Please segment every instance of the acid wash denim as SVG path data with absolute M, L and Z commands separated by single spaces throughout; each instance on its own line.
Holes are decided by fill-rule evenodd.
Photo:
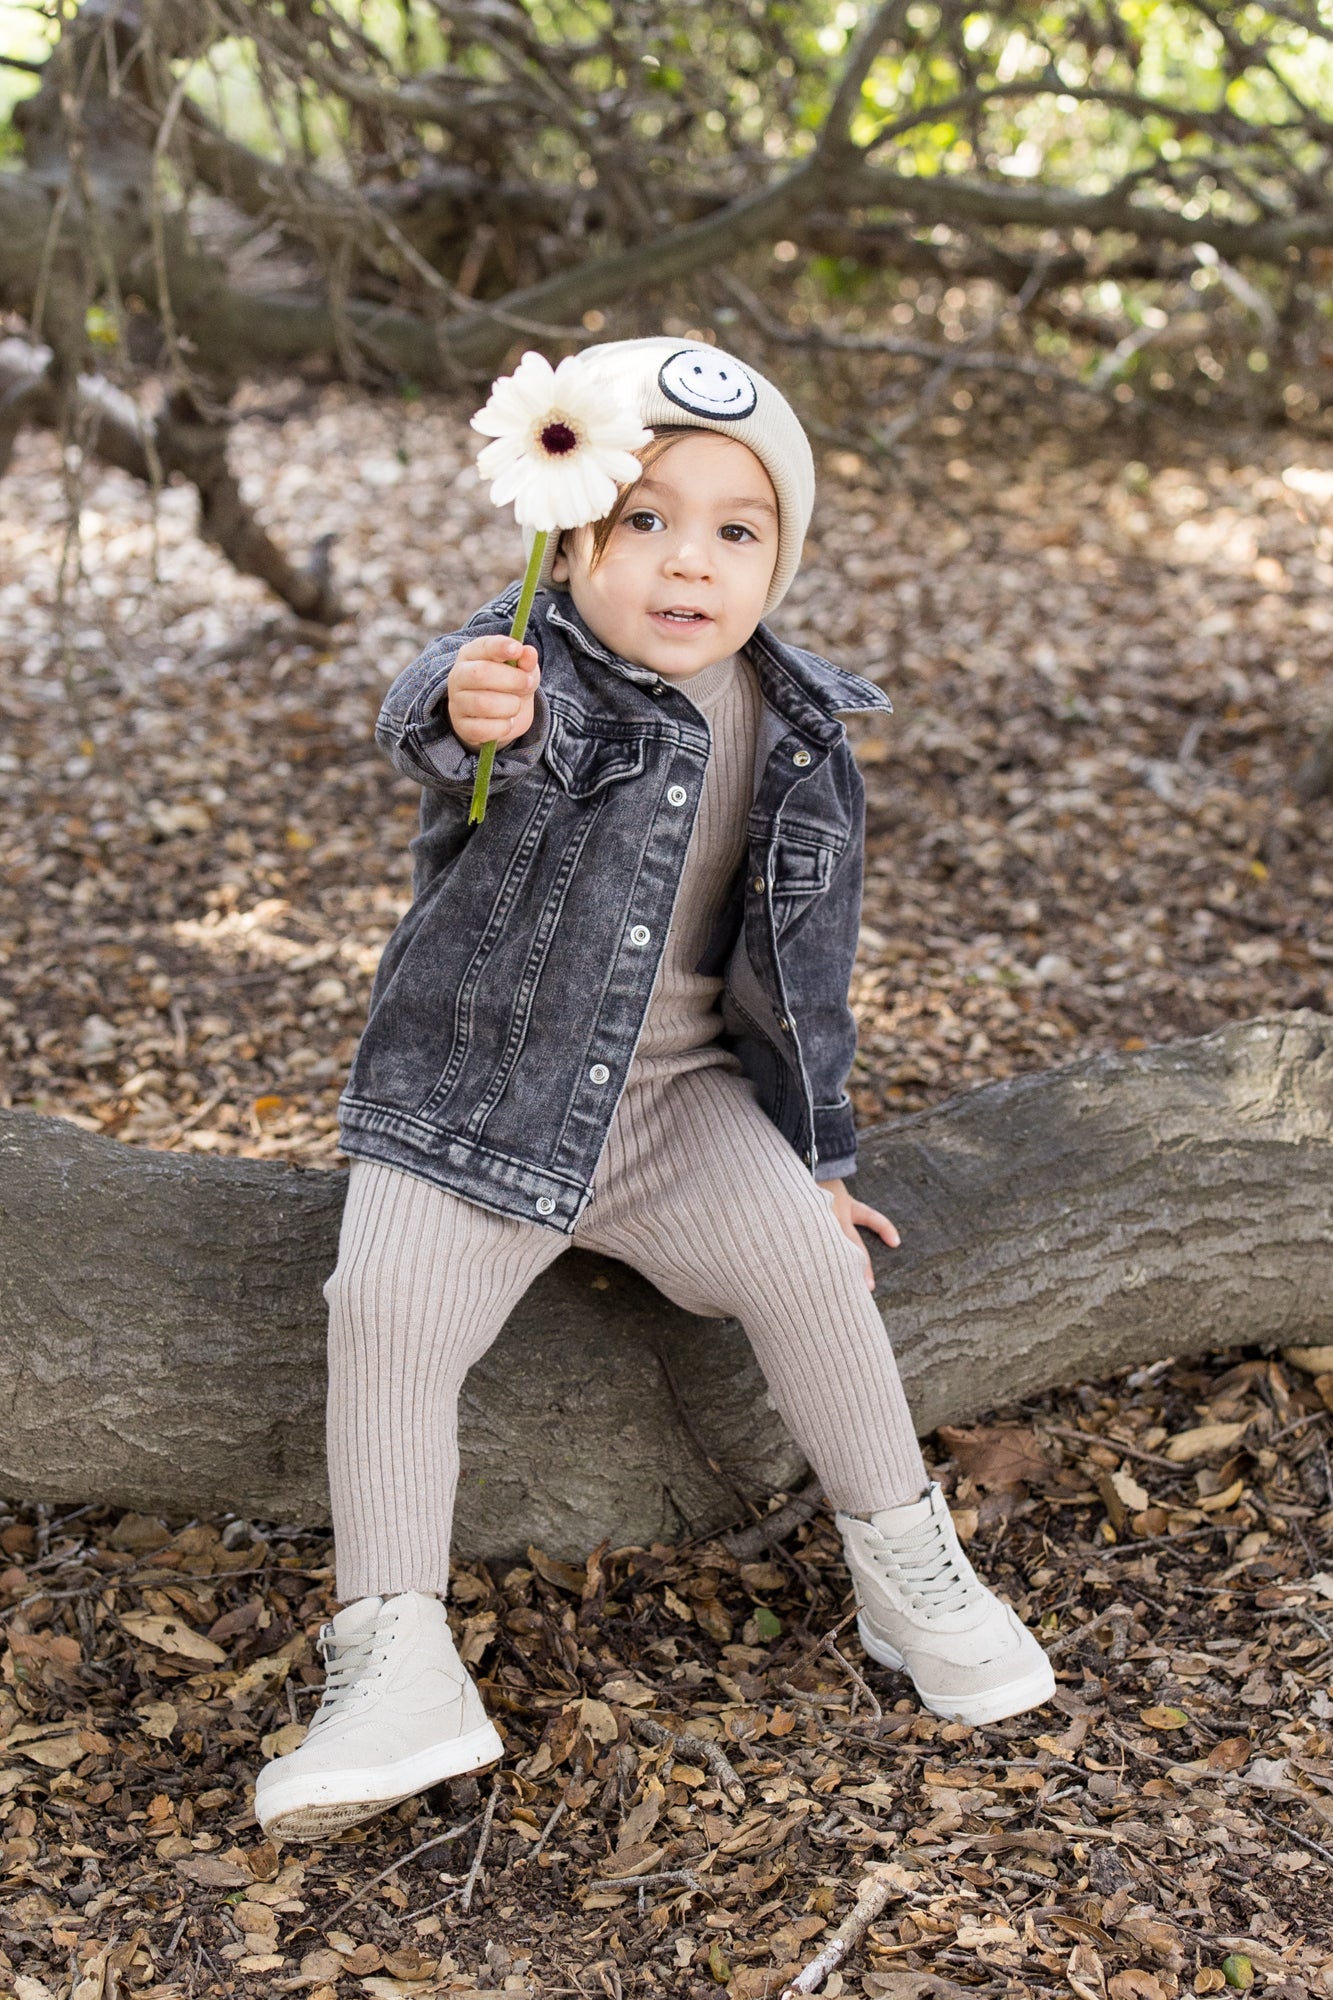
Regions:
M 516 583 L 477 613 L 465 630 L 437 640 L 390 687 L 375 734 L 397 769 L 424 787 L 414 858 L 414 901 L 387 945 L 374 983 L 369 1016 L 340 1106 L 344 1151 L 421 1176 L 496 1211 L 570 1233 L 593 1192 L 593 1176 L 636 1049 L 675 901 L 712 744 L 705 716 L 672 681 L 614 655 L 588 629 L 565 592 L 540 591 L 528 628 L 542 671 L 531 730 L 496 754 L 485 821 L 469 832 L 468 811 L 477 759 L 452 733 L 447 716 L 447 675 L 465 640 L 508 631 L 519 594 Z M 844 1087 L 857 1040 L 848 994 L 859 928 L 865 792 L 838 713 L 891 708 L 873 684 L 780 641 L 761 623 L 748 647 L 764 695 L 746 855 L 697 971 L 724 977 L 722 1042 L 738 1059 L 764 1111 L 819 1179 L 845 1176 L 855 1169 L 854 1115 Z

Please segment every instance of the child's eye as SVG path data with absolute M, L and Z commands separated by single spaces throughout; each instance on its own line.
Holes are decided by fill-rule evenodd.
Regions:
M 719 532 L 723 537 L 739 542 L 743 540 L 756 540 L 757 538 L 752 530 L 743 524 L 739 523 L 729 523 L 722 527 Z
M 637 532 L 649 532 L 660 519 L 652 510 L 638 509 L 628 513 L 623 517 L 627 525 Z

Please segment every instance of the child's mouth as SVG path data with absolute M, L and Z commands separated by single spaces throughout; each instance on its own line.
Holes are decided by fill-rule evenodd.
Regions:
M 667 610 L 655 611 L 649 615 L 655 620 L 678 629 L 686 629 L 711 622 L 708 615 L 696 610 L 681 608 L 672 608 Z

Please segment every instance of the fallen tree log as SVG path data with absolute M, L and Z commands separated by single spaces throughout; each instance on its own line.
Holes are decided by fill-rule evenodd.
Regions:
M 857 1193 L 895 1216 L 904 1247 L 875 1251 L 879 1300 L 922 1433 L 1041 1389 L 1174 1354 L 1247 1342 L 1325 1344 L 1333 1333 L 1333 1018 L 1303 1011 L 1236 1025 L 1210 1036 L 986 1086 L 937 1109 L 864 1133 Z M 57 1118 L 3 1110 L 0 1123 L 0 1370 L 11 1385 L 0 1420 L 0 1493 L 58 1501 L 103 1501 L 178 1514 L 221 1508 L 268 1520 L 326 1519 L 323 1455 L 323 1304 L 319 1287 L 333 1264 L 343 1177 L 262 1163 L 132 1149 Z M 756 1499 L 799 1478 L 802 1459 L 774 1413 L 738 1326 L 682 1314 L 625 1266 L 570 1250 L 533 1287 L 466 1388 L 459 1548 L 504 1555 L 535 1541 L 554 1553 L 579 1555 L 605 1535 L 623 1543 L 710 1529 L 742 1512 L 736 1490 Z

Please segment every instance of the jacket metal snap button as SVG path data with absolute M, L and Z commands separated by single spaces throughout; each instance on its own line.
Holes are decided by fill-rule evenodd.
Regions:
M 599 1062 L 592 1065 L 589 1071 L 589 1078 L 596 1084 L 603 1084 L 609 1080 L 610 1072 L 607 1066 Z
M 763 877 L 757 877 L 753 879 L 752 886 L 756 893 L 763 894 L 765 887 L 765 882 Z
M 785 1032 L 789 1031 L 789 1021 L 785 1018 L 780 1018 L 778 1022 L 779 1029 Z
M 650 941 L 651 933 L 648 927 L 638 923 L 630 929 L 629 936 L 630 942 L 637 946 L 644 946 Z
M 535 1205 L 537 1212 L 546 1215 L 551 1214 L 555 1208 L 555 1201 L 550 1196 L 541 1196 L 536 1199 Z
M 671 805 L 678 807 L 686 803 L 688 795 L 686 789 L 679 785 L 672 785 L 667 791 L 667 799 Z
M 804 767 L 809 765 L 811 761 L 811 754 L 808 750 L 802 749 L 795 752 L 792 759 L 793 763 L 799 767 Z

